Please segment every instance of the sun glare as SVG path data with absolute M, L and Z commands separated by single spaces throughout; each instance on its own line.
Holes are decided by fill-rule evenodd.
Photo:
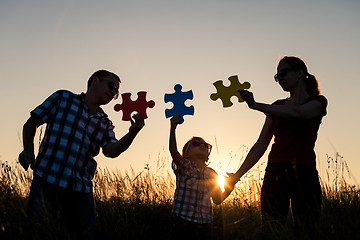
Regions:
M 225 190 L 225 186 L 224 188 L 225 184 L 225 177 L 223 175 L 219 174 L 218 177 L 217 181 L 219 186 L 220 186 L 220 188 L 222 191 L 223 193 Z

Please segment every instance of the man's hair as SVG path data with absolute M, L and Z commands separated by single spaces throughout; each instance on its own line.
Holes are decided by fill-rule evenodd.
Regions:
M 95 72 L 90 76 L 90 77 L 88 81 L 87 87 L 89 88 L 91 86 L 93 78 L 96 77 L 98 77 L 100 80 L 101 81 L 105 78 L 112 75 L 113 76 L 119 81 L 120 84 L 121 82 L 120 78 L 116 75 L 116 74 L 106 70 L 99 70 Z

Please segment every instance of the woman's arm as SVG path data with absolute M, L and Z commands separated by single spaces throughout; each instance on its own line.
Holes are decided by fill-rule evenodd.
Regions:
M 265 122 L 262 129 L 258 139 L 254 145 L 252 147 L 246 157 L 243 163 L 236 173 L 235 172 L 235 177 L 238 179 L 242 176 L 258 162 L 265 152 L 273 136 L 273 121 L 270 117 L 266 117 Z
M 254 100 L 253 93 L 249 91 L 245 90 L 239 90 L 242 97 L 246 102 L 251 109 L 255 110 L 282 118 L 290 118 L 311 119 L 321 115 L 323 110 L 323 106 L 320 102 L 316 100 L 312 100 L 304 104 L 300 105 L 274 105 L 259 103 Z
M 226 191 L 222 192 L 221 190 L 219 185 L 218 187 L 217 181 L 213 183 L 212 198 L 215 204 L 219 204 L 227 198 L 233 190 L 236 183 L 240 178 L 242 176 L 258 162 L 265 152 L 273 136 L 273 121 L 270 117 L 266 117 L 262 130 L 257 141 L 253 146 L 245 158 L 244 162 L 235 174 L 231 173 L 227 173 L 229 177 L 224 181 L 226 182 L 224 186 Z M 217 173 L 216 176 L 217 180 Z

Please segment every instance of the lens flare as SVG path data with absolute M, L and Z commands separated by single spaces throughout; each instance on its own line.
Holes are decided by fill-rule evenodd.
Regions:
M 220 186 L 221 191 L 224 192 L 225 190 L 225 177 L 223 175 L 219 174 L 218 177 L 217 181 L 219 186 Z

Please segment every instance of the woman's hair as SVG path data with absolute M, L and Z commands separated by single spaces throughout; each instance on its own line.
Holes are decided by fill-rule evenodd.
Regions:
M 304 61 L 297 57 L 293 56 L 284 56 L 279 62 L 279 63 L 284 62 L 288 64 L 295 70 L 303 70 L 305 77 L 304 81 L 306 90 L 307 92 L 310 96 L 317 96 L 320 94 L 320 90 L 318 82 L 315 76 L 311 74 L 308 73 L 307 67 L 304 62 Z

